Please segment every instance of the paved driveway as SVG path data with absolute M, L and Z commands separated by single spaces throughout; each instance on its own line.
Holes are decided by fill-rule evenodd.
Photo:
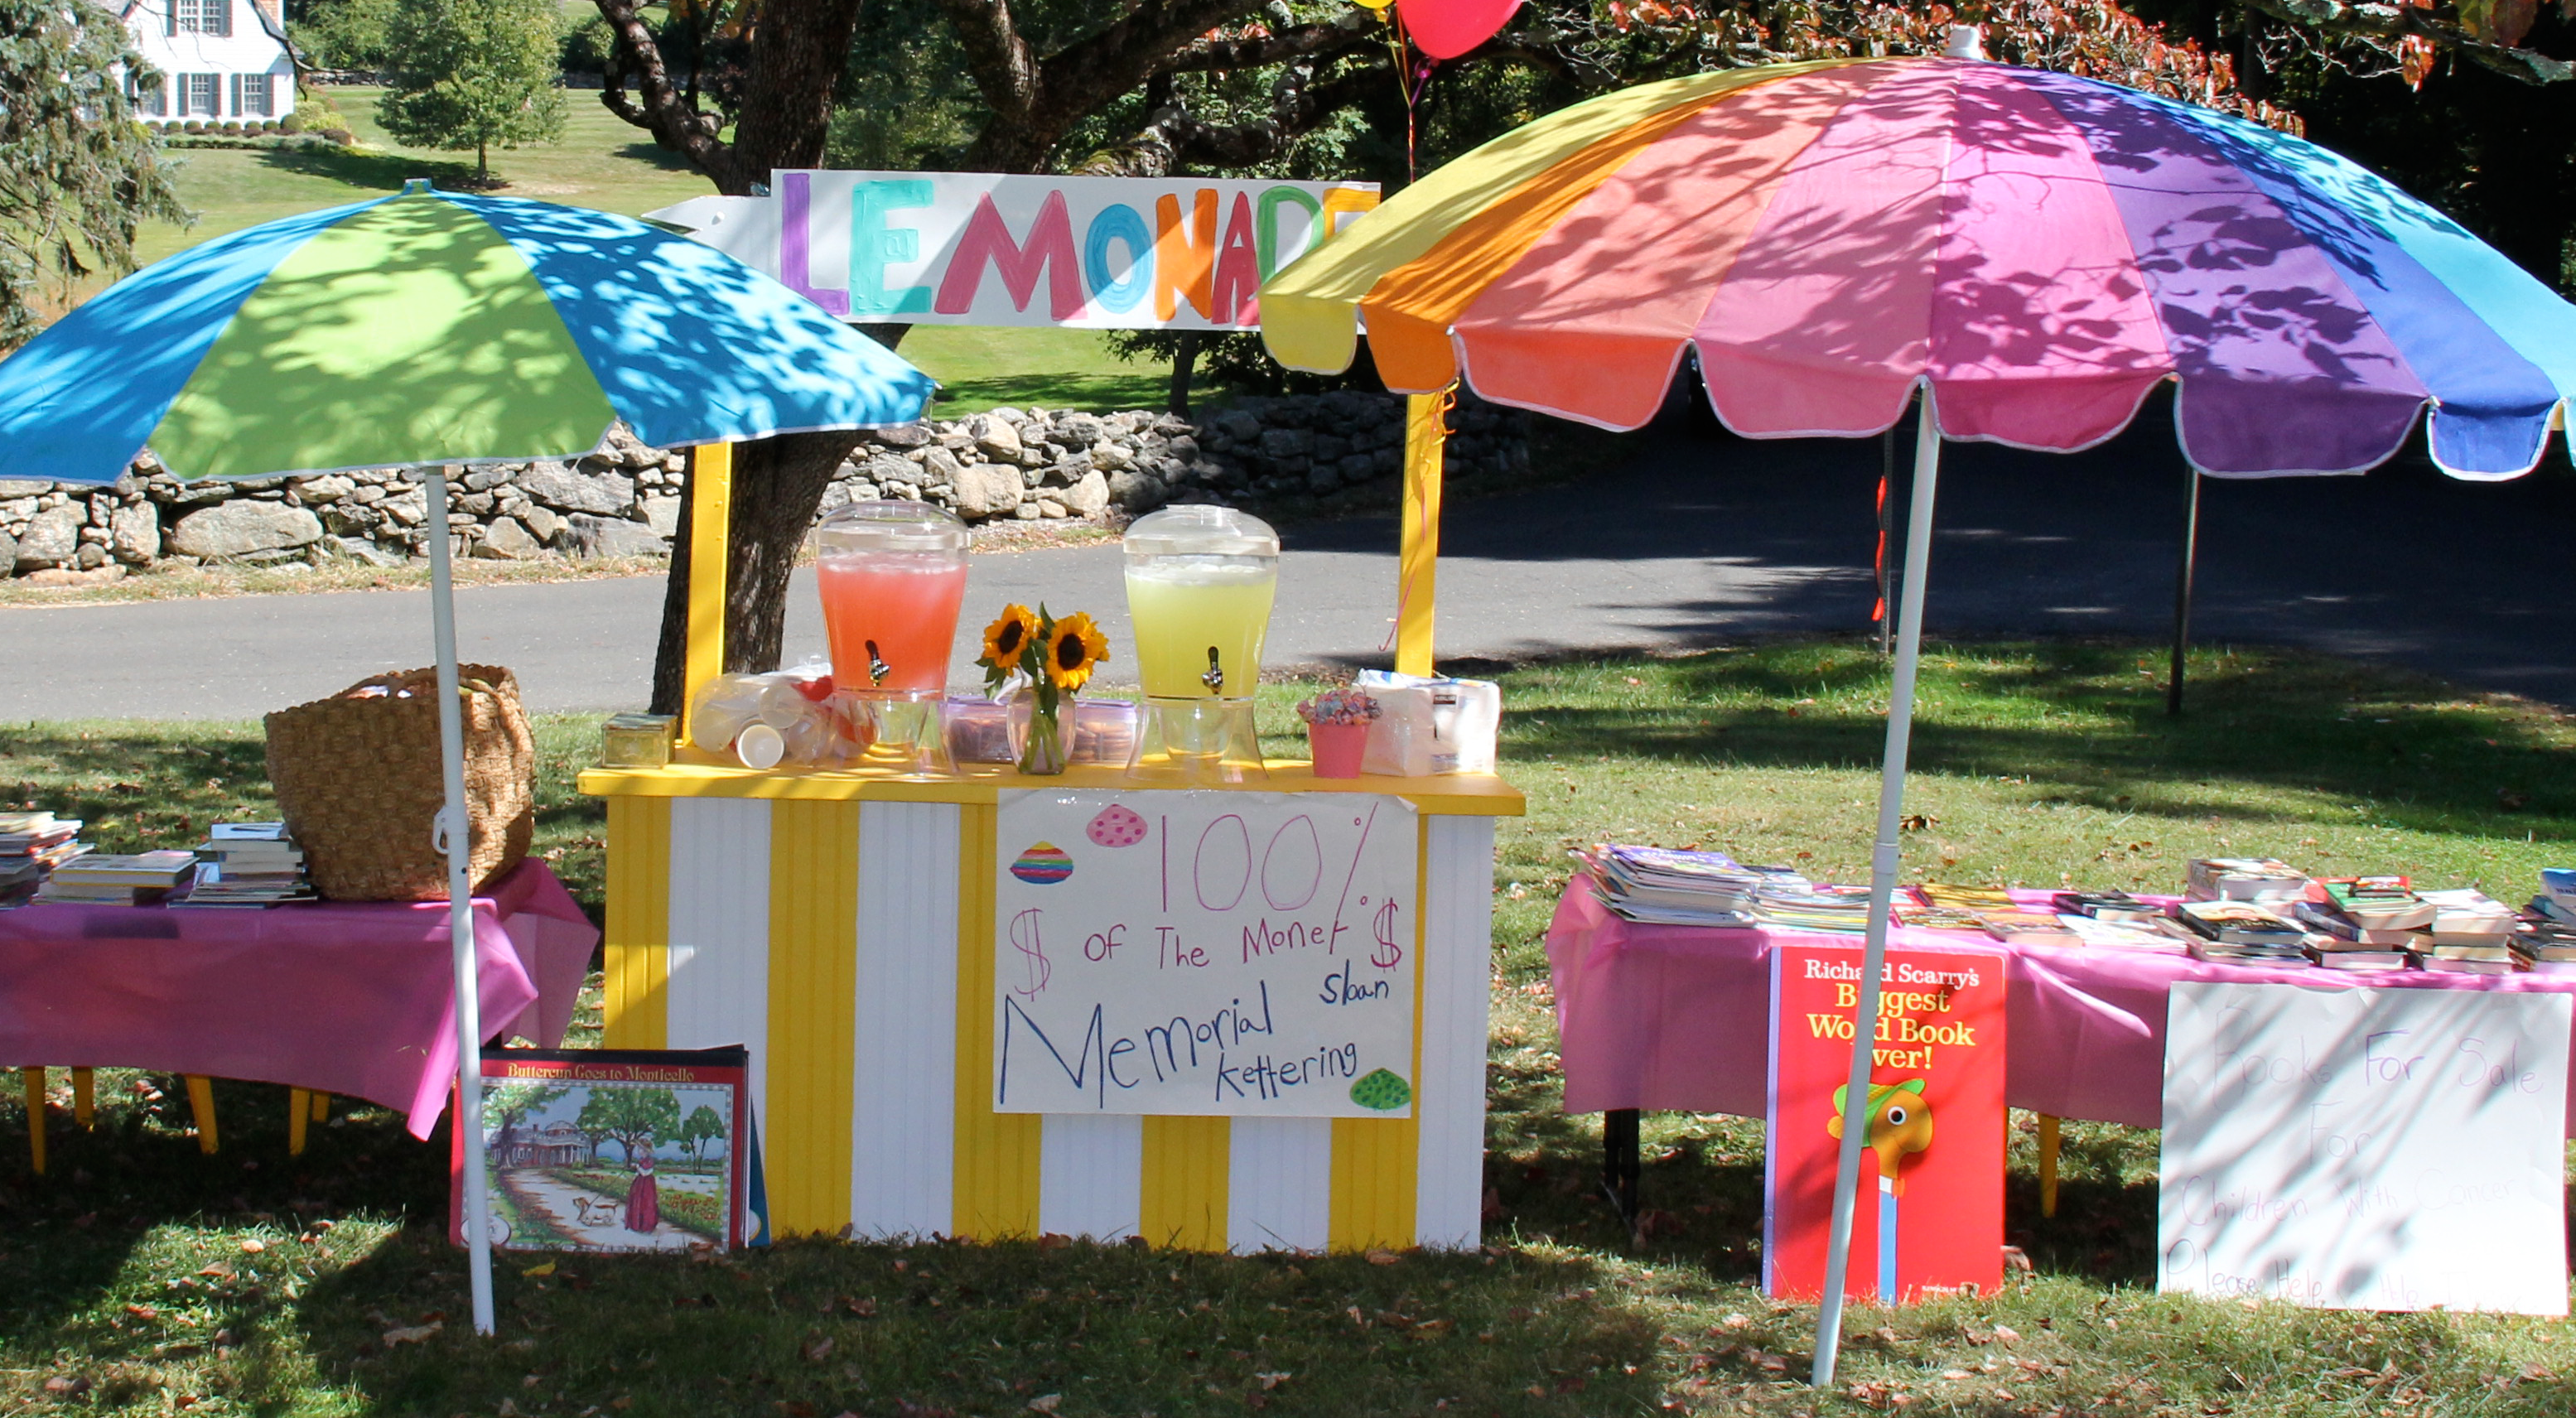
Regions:
M 1710 643 L 1752 635 L 1868 627 L 1876 441 L 1747 442 L 1697 427 L 1635 435 L 1625 465 L 1582 484 L 1452 506 L 1440 575 L 1442 655 L 1484 659 Z M 2206 482 L 2196 638 L 2300 645 L 2421 667 L 2468 683 L 2576 705 L 2576 626 L 2566 566 L 2576 535 L 2576 480 L 2554 446 L 2540 472 L 2504 485 L 2459 484 L 2412 458 L 2363 477 Z M 1956 444 L 1946 450 L 1928 617 L 1934 633 L 2165 633 L 2170 623 L 2183 484 L 2169 418 L 2152 407 L 2122 440 L 2074 457 Z M 331 692 L 367 674 L 430 661 L 427 593 L 396 591 L 0 610 L 0 719 L 141 716 L 239 719 Z M 464 589 L 458 596 L 462 655 L 513 667 L 539 710 L 637 707 L 644 701 L 663 585 L 654 578 Z M 1382 516 L 1291 530 L 1268 658 L 1271 666 L 1381 664 L 1393 629 L 1395 522 Z M 1125 624 L 1118 549 L 1101 546 L 976 557 L 966 614 L 977 625 L 1008 599 L 1094 610 L 1123 644 Z M 793 590 L 788 658 L 822 648 L 810 572 Z M 953 680 L 976 682 L 964 634 Z M 1132 682 L 1124 655 L 1105 669 L 1108 683 Z

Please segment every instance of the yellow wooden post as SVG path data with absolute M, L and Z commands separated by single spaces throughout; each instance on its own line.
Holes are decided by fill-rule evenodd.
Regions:
M 1425 676 L 1432 674 L 1439 522 L 1441 512 L 1446 412 L 1455 399 L 1450 392 L 1408 396 L 1407 406 L 1395 668 L 1398 673 Z
M 28 1067 L 21 1069 L 24 1101 L 30 1134 L 31 1166 L 34 1174 L 43 1175 L 46 1170 L 47 1072 L 43 1067 Z
M 95 1116 L 94 1070 L 88 1067 L 76 1067 L 71 1070 L 74 1093 L 74 1114 L 77 1124 L 86 1130 L 93 1125 Z
M 312 1106 L 306 1090 L 290 1086 L 289 1095 L 289 1132 L 288 1151 L 290 1156 L 301 1156 L 306 1148 L 307 1132 L 311 1120 Z
M 2041 1208 L 2043 1217 L 2053 1217 L 2057 1213 L 2059 1156 L 2061 1148 L 2061 1121 L 2057 1116 L 2042 1115 L 2038 1118 L 2039 1174 L 2041 1193 Z
M 689 494 L 691 498 L 690 571 L 684 680 L 683 734 L 690 728 L 685 719 L 702 688 L 725 669 L 724 637 L 729 569 L 729 522 L 731 497 L 732 445 L 716 443 L 698 446 L 690 451 Z
M 201 1154 L 212 1155 L 218 1151 L 219 1137 L 210 1076 L 186 1075 L 184 1080 L 193 1118 L 197 1128 Z

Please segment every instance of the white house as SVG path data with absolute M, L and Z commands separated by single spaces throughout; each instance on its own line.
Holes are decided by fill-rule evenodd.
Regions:
M 295 102 L 294 72 L 280 11 L 282 0 L 127 0 L 120 12 L 143 59 L 164 76 L 161 87 L 136 94 L 139 115 L 147 121 L 270 122 L 291 113 Z

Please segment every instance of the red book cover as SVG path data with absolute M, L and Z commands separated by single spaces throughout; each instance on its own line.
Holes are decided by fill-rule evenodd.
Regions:
M 2006 957 L 1989 947 L 1892 947 L 1886 952 L 1868 1114 L 1846 1280 L 1847 1298 L 1906 1303 L 1942 1293 L 1992 1294 L 2002 1279 Z M 1824 1293 L 1834 1188 L 1863 954 L 1857 945 L 1784 943 L 1774 947 L 1765 1188 L 1764 1289 L 1771 1296 L 1812 1301 Z

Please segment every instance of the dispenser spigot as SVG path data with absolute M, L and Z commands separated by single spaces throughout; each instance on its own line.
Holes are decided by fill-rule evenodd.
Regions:
M 872 687 L 879 686 L 892 673 L 892 667 L 880 657 L 877 644 L 872 638 L 864 642 L 866 652 L 868 656 L 868 670 Z
M 1202 682 L 1212 694 L 1221 694 L 1226 678 L 1221 666 L 1219 648 L 1211 645 L 1208 649 L 1208 670 L 1200 676 Z

